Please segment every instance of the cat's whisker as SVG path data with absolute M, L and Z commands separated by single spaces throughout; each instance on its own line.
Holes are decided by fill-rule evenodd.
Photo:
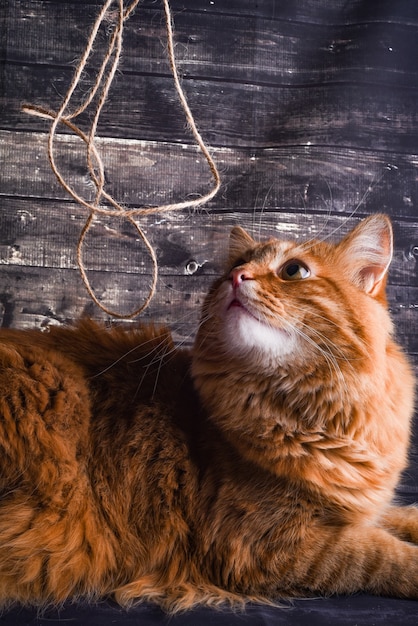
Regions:
M 294 328 L 294 331 L 317 352 L 322 355 L 326 362 L 330 372 L 330 376 L 336 375 L 343 387 L 344 392 L 349 395 L 349 391 L 345 377 L 335 356 L 330 350 L 328 346 L 325 348 L 321 347 L 316 341 L 309 336 L 309 335 L 299 328 Z
M 122 355 L 117 359 L 116 359 L 106 367 L 92 375 L 89 377 L 92 379 L 99 377 L 106 373 L 112 368 L 122 361 L 128 356 L 140 348 L 145 344 L 143 344 L 137 343 L 139 344 L 135 346 Z
M 157 371 L 155 377 L 153 389 L 151 394 L 151 398 L 153 401 L 157 390 L 158 384 L 159 379 L 163 362 L 166 364 L 168 363 L 173 359 L 169 359 L 165 358 L 171 353 L 173 357 L 176 352 L 176 350 L 174 349 L 168 352 L 162 354 L 158 362 L 158 366 Z
M 326 217 L 325 223 L 320 228 L 316 236 L 317 239 L 321 239 L 321 235 L 326 229 L 330 220 L 332 213 L 334 201 L 333 200 L 333 194 L 332 189 L 327 179 L 323 176 L 320 176 L 327 186 L 329 197 L 328 211 L 325 213 Z M 325 206 L 327 206 L 325 199 L 326 198 L 322 198 Z
M 315 238 L 312 238 L 301 244 L 301 246 L 305 251 L 309 251 L 318 240 L 324 242 L 333 237 L 356 215 L 359 209 L 364 203 L 366 199 L 372 192 L 375 186 L 380 184 L 386 174 L 386 167 L 377 179 L 377 173 L 375 173 L 372 180 L 367 187 L 365 191 L 360 199 L 351 211 L 340 224 L 333 229 L 324 237 L 320 237 L 321 234 L 325 229 L 329 221 L 330 214 L 324 227 L 321 228 Z
M 185 342 L 185 340 L 173 346 L 171 349 L 167 350 L 167 344 L 163 343 L 155 350 L 151 353 L 148 353 L 147 357 L 153 354 L 152 358 L 144 369 L 141 379 L 136 389 L 133 399 L 136 398 L 149 371 L 152 366 L 157 365 L 157 371 L 155 376 L 152 395 L 151 397 L 154 398 L 158 385 L 159 377 L 162 365 L 166 365 L 176 357 L 178 350 Z M 144 357 L 140 359 L 129 361 L 130 364 L 140 362 Z
M 264 198 L 263 203 L 260 209 L 259 220 L 258 233 L 258 237 L 259 241 L 261 240 L 261 236 L 262 222 L 263 217 L 267 202 L 269 196 L 274 185 L 273 182 L 268 189 L 266 193 Z
M 256 227 L 256 217 L 258 209 L 257 205 L 260 192 L 260 187 L 257 188 L 256 196 L 253 207 L 252 212 L 252 232 L 254 232 Z
M 279 315 L 279 318 L 284 327 L 297 334 L 312 347 L 323 356 L 326 361 L 331 373 L 335 372 L 346 387 L 346 382 L 344 376 L 338 363 L 334 353 L 331 350 L 325 337 L 321 334 L 302 322 L 298 321 L 298 324 L 302 324 L 306 328 L 315 336 L 315 335 L 323 342 L 326 340 L 324 348 L 319 345 L 311 336 L 304 332 L 301 328 L 284 317 Z M 270 328 L 274 328 L 272 324 Z
M 354 374 L 355 373 L 355 369 L 350 361 L 339 346 L 333 342 L 325 335 L 311 326 L 300 320 L 298 320 L 298 325 L 288 322 L 291 328 L 301 336 L 307 343 L 321 354 L 326 360 L 332 375 L 332 367 L 347 391 L 347 384 L 345 378 L 338 361 L 344 361 Z M 299 326 L 300 325 L 308 331 L 308 332 L 303 331 Z
M 300 335 L 325 358 L 330 369 L 331 376 L 333 374 L 332 369 L 336 373 L 339 379 L 343 384 L 345 390 L 348 394 L 348 388 L 345 377 L 338 362 L 338 357 L 332 352 L 331 345 L 334 349 L 336 344 L 327 344 L 323 347 L 321 346 L 313 339 L 304 332 L 300 330 Z M 354 371 L 354 369 L 350 363 L 343 357 L 345 361 L 347 361 L 348 366 Z M 317 333 L 318 338 L 322 338 L 320 334 L 321 333 Z
M 320 340 L 327 345 L 329 344 L 335 351 L 331 352 L 336 359 L 341 359 L 349 363 L 358 361 L 362 359 L 362 356 L 354 357 L 348 357 L 338 345 L 333 342 L 325 335 L 307 323 L 308 322 L 298 321 L 312 332 L 317 335 Z M 307 313 L 311 317 L 316 317 L 316 318 L 324 321 L 331 326 L 335 327 L 335 329 L 339 329 L 339 324 L 327 317 L 311 309 L 308 309 L 287 303 L 287 308 L 291 310 L 293 308 L 299 315 L 300 311 Z M 362 341 L 366 349 L 370 348 L 369 342 L 363 338 Z
M 93 379 L 103 375 L 122 361 L 126 359 L 129 355 L 141 348 L 141 351 L 147 345 L 153 345 L 154 341 L 152 337 L 145 341 L 142 337 L 138 339 L 138 344 L 123 354 L 101 370 L 90 376 Z M 151 353 L 154 352 L 154 348 L 152 348 L 149 353 L 142 354 L 140 358 L 136 359 L 132 359 L 129 363 L 139 362 L 148 358 Z M 187 316 L 192 315 L 192 312 L 188 312 L 178 321 L 182 322 L 187 321 Z M 186 342 L 186 338 L 181 341 L 175 345 L 182 345 Z M 103 333 L 109 332 L 107 328 L 103 328 Z M 176 332 L 176 327 L 173 327 L 171 331 Z M 182 328 L 181 323 L 177 327 Z
M 165 350 L 166 346 L 163 343 L 159 348 L 159 349 L 152 352 L 147 356 L 153 355 L 151 361 L 144 367 L 142 375 L 132 399 L 133 400 L 136 398 L 141 388 L 143 383 L 147 376 L 151 367 L 158 363 L 157 372 L 154 381 L 153 392 L 151 397 L 154 397 L 157 386 L 161 365 L 167 353 Z M 132 361 L 129 363 L 135 363 L 141 360 Z M 175 347 L 170 351 L 175 353 Z
M 293 252 L 295 242 L 258 244 L 241 229 L 233 229 L 230 256 L 238 254 L 229 274 L 216 281 L 206 297 L 193 350 L 180 349 L 189 339 L 186 323 L 196 315 L 190 309 L 177 322 L 182 335 L 176 343 L 166 327 L 140 325 L 103 327 L 83 319 L 74 328 L 52 327 L 48 333 L 2 329 L 0 347 L 0 449 L 2 462 L 0 477 L 0 604 L 3 608 L 14 602 L 57 606 L 71 598 L 99 599 L 113 592 L 116 600 L 127 606 L 137 601 L 152 601 L 171 610 L 253 601 L 269 603 L 279 595 L 325 593 L 329 595 L 362 591 L 418 599 L 418 511 L 412 507 L 404 509 L 392 505 L 396 484 L 405 466 L 414 399 L 412 371 L 392 337 L 392 323 L 383 302 L 384 276 L 392 254 L 390 222 L 383 216 L 372 216 L 334 247 L 319 242 L 312 257 L 319 269 L 313 276 Z

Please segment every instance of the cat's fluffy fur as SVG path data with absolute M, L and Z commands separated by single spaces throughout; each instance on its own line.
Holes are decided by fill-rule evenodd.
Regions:
M 208 293 L 193 351 L 175 350 L 168 330 L 106 328 L 85 320 L 73 328 L 53 327 L 49 332 L 6 330 L 0 332 L 0 602 L 58 603 L 69 597 L 97 597 L 113 593 L 123 605 L 144 598 L 173 610 L 246 598 L 273 600 L 288 597 L 363 591 L 418 599 L 418 510 L 412 507 L 399 508 L 391 502 L 400 473 L 405 468 L 413 401 L 413 379 L 406 359 L 394 341 L 384 293 L 387 269 L 392 256 L 392 231 L 388 218 L 376 214 L 361 223 L 337 245 L 315 241 L 303 244 L 274 240 L 257 244 L 239 227 L 231 231 L 229 267 Z

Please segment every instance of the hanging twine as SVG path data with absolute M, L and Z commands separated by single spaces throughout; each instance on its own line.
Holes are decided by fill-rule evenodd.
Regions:
M 77 246 L 77 263 L 85 286 L 89 294 L 98 307 L 111 316 L 121 319 L 130 319 L 137 316 L 147 308 L 155 294 L 158 276 L 158 261 L 153 247 L 135 218 L 152 214 L 194 208 L 201 206 L 211 200 L 219 190 L 221 182 L 218 170 L 198 130 L 181 85 L 176 63 L 174 48 L 172 19 L 168 0 L 163 0 L 167 38 L 167 51 L 176 90 L 190 129 L 198 145 L 206 160 L 213 178 L 213 186 L 211 191 L 197 199 L 152 207 L 127 209 L 120 205 L 105 189 L 105 176 L 103 163 L 95 142 L 98 122 L 118 66 L 122 50 L 122 39 L 124 24 L 141 0 L 134 0 L 125 8 L 123 0 L 107 0 L 96 19 L 85 50 L 79 62 L 70 86 L 58 111 L 56 112 L 34 105 L 24 105 L 23 110 L 28 113 L 53 120 L 50 129 L 48 139 L 48 156 L 51 167 L 59 183 L 74 200 L 90 212 L 82 229 Z M 151 258 L 152 264 L 152 277 L 148 295 L 144 303 L 131 313 L 123 314 L 110 310 L 99 301 L 91 286 L 83 260 L 83 248 L 86 236 L 96 215 L 115 216 L 126 219 L 134 226 Z M 88 171 L 95 188 L 95 199 L 90 202 L 81 197 L 68 182 L 57 166 L 55 154 L 55 146 L 58 124 L 64 124 L 86 144 L 86 159 Z M 110 7 L 115 1 L 118 5 L 117 18 L 102 64 L 97 74 L 94 84 L 82 103 L 73 112 L 69 112 L 69 105 L 90 57 L 100 28 Z M 96 97 L 97 102 L 90 129 L 87 135 L 73 121 L 88 108 Z M 103 199 L 111 206 L 103 206 Z

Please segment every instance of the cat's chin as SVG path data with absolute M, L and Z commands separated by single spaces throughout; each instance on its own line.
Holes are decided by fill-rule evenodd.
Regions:
M 241 306 L 230 306 L 226 312 L 224 321 L 223 336 L 225 346 L 229 352 L 248 355 L 249 352 L 255 352 L 260 356 L 266 358 L 266 361 L 280 361 L 285 357 L 296 351 L 297 347 L 296 337 L 286 330 L 274 327 L 264 322 L 257 319 L 247 310 Z

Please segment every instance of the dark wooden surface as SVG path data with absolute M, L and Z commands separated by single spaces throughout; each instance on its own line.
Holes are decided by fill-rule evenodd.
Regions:
M 222 191 L 204 210 L 149 217 L 140 222 L 157 249 L 160 271 L 157 294 L 142 318 L 170 323 L 178 341 L 188 343 L 193 339 L 203 295 L 219 269 L 230 226 L 239 222 L 257 237 L 275 234 L 298 238 L 344 234 L 361 217 L 377 211 L 387 212 L 394 221 L 396 253 L 390 275 L 389 299 L 398 334 L 418 371 L 418 178 L 418 2 L 407 0 L 172 0 L 177 60 L 186 94 L 198 125 L 222 173 Z M 69 321 L 85 313 L 97 318 L 107 317 L 90 301 L 76 266 L 76 243 L 87 214 L 67 196 L 50 171 L 46 149 L 48 122 L 21 112 L 23 102 L 59 108 L 102 0 L 0 0 L 0 322 L 3 326 L 40 327 Z M 208 191 L 211 180 L 203 158 L 197 151 L 175 93 L 167 59 L 163 10 L 161 0 L 144 0 L 126 25 L 122 62 L 100 122 L 98 143 L 106 166 L 107 191 L 127 207 L 147 206 L 183 200 Z M 104 304 L 123 313 L 135 309 L 147 295 L 151 264 L 131 225 L 119 219 L 98 218 L 86 241 L 85 260 L 95 292 Z M 381 612 L 379 601 L 370 600 L 373 611 L 341 608 L 321 609 L 318 623 L 407 623 L 412 609 L 392 603 Z M 79 141 L 60 128 L 59 161 L 73 185 L 86 198 L 92 194 Z M 83 77 L 83 93 L 91 86 L 112 26 L 100 33 L 90 68 Z M 413 450 L 411 468 L 400 489 L 409 500 L 418 490 L 418 464 Z M 34 614 L 23 613 L 0 617 L 1 623 L 38 623 Z M 113 614 L 89 615 L 86 624 L 115 622 Z M 312 620 L 309 606 L 299 623 Z M 91 118 L 87 113 L 80 122 L 87 128 Z M 277 623 L 263 616 L 260 623 Z
M 362 215 L 385 210 L 394 219 L 396 252 L 390 276 L 389 297 L 399 337 L 418 366 L 418 291 L 417 270 L 418 248 L 418 110 L 418 6 L 415 0 L 301 0 L 295 3 L 276 0 L 172 0 L 177 60 L 186 94 L 198 125 L 222 173 L 222 191 L 204 210 L 152 216 L 139 221 L 158 252 L 160 272 L 157 294 L 143 317 L 172 325 L 177 341 L 190 343 L 195 331 L 201 301 L 224 253 L 229 227 L 238 222 L 258 236 L 287 234 L 295 238 L 344 234 Z M 47 161 L 47 121 L 21 112 L 23 102 L 59 108 L 102 1 L 1 0 L 0 129 L 0 318 L 4 326 L 27 327 L 70 321 L 84 313 L 100 319 L 105 317 L 88 296 L 77 269 L 75 252 L 78 237 L 87 215 L 58 184 Z M 177 99 L 167 59 L 163 8 L 161 0 L 144 0 L 125 26 L 123 58 L 100 121 L 98 142 L 106 169 L 107 190 L 127 207 L 149 206 L 186 199 L 207 192 L 212 181 L 205 162 L 196 147 Z M 135 309 L 147 296 L 151 264 L 131 224 L 118 218 L 97 218 L 86 240 L 85 261 L 94 290 L 103 304 L 124 314 Z M 58 146 L 59 163 L 69 180 L 83 197 L 91 197 L 92 186 L 87 177 L 82 143 L 60 127 Z M 111 21 L 108 29 L 100 32 L 90 66 L 83 77 L 81 95 L 91 86 L 111 29 Z M 80 123 L 88 130 L 91 114 L 85 114 Z
M 414 358 L 418 353 L 416 334 L 418 228 L 416 179 L 418 156 L 417 94 L 418 8 L 414 1 L 303 0 L 295 3 L 273 0 L 172 0 L 177 60 L 191 109 L 222 173 L 223 189 L 205 210 L 152 217 L 140 222 L 158 250 L 160 277 L 157 295 L 144 316 L 173 324 L 179 341 L 190 341 L 196 326 L 199 305 L 211 277 L 217 272 L 230 225 L 240 222 L 258 235 L 287 233 L 296 237 L 328 234 L 335 227 L 342 233 L 354 225 L 353 212 L 359 217 L 374 211 L 386 211 L 395 219 L 396 255 L 391 276 L 390 295 L 399 335 Z M 104 317 L 88 297 L 75 265 L 75 245 L 86 215 L 57 184 L 46 157 L 47 122 L 21 112 L 23 102 L 59 107 L 102 1 L 2 0 L 0 141 L 2 154 L 0 232 L 0 296 L 3 324 L 21 327 L 68 321 L 86 311 L 96 317 Z M 99 125 L 100 146 L 106 166 L 107 189 L 126 206 L 145 206 L 186 199 L 209 190 L 210 178 L 205 162 L 196 149 L 175 94 L 167 60 L 162 2 L 144 0 L 125 26 L 123 59 Z M 131 225 L 121 220 L 98 219 L 86 242 L 85 260 L 96 292 L 103 303 L 121 312 L 129 312 L 146 297 L 151 264 Z M 60 163 L 74 186 L 85 197 L 92 195 L 79 142 L 60 129 Z M 90 87 L 109 35 L 102 31 L 82 89 Z

